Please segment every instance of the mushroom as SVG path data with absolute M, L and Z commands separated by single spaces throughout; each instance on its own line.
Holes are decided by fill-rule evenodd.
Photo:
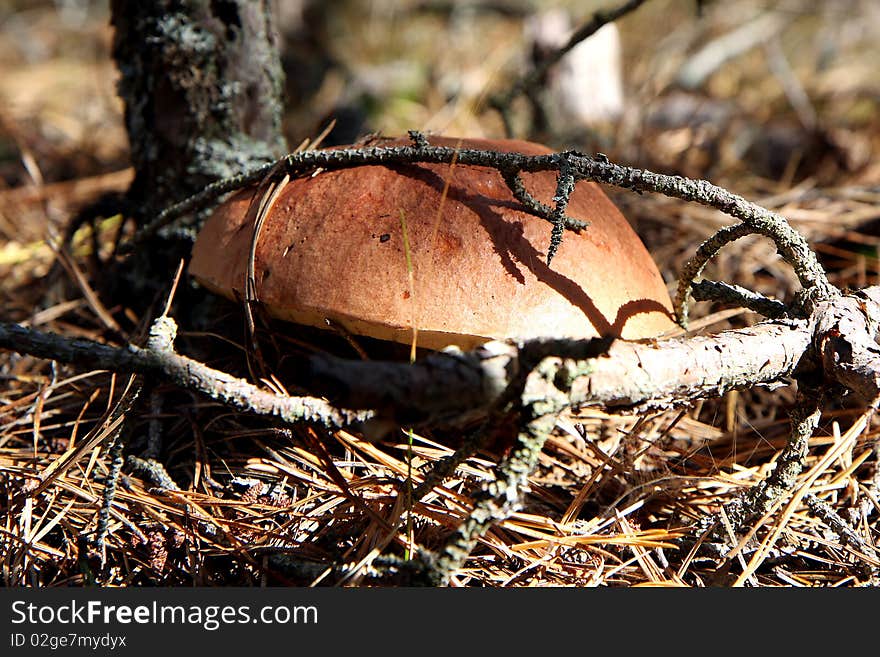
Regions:
M 436 349 L 455 344 L 465 350 L 493 339 L 620 337 L 628 340 L 651 337 L 674 328 L 668 291 L 654 261 L 625 218 L 595 182 L 579 182 L 568 204 L 567 215 L 590 223 L 586 229 L 567 233 L 550 266 L 545 263 L 552 227 L 544 220 L 524 210 L 495 169 L 468 165 L 410 164 L 365 166 L 329 171 L 291 181 L 273 197 L 251 253 L 255 229 L 247 211 L 257 191 L 243 190 L 219 206 L 207 220 L 196 239 L 189 271 L 206 288 L 234 300 L 244 298 L 249 257 L 253 258 L 255 296 L 272 317 L 324 328 L 329 320 L 354 334 L 398 342 Z M 432 145 L 539 155 L 552 152 L 544 146 L 524 141 L 430 137 Z M 553 171 L 522 175 L 526 188 L 538 199 L 549 204 L 557 184 Z M 408 144 L 407 139 L 389 140 L 388 145 Z

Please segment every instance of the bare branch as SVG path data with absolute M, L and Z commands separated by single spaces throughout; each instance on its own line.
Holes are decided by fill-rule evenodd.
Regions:
M 547 264 L 549 265 L 562 242 L 565 225 L 565 212 L 571 195 L 575 188 L 575 179 L 567 158 L 563 158 L 560 163 L 557 186 L 553 199 L 555 206 L 548 218 L 553 224 L 550 242 L 547 255 Z
M 809 441 L 818 425 L 821 416 L 820 397 L 813 395 L 806 395 L 799 391 L 799 399 L 791 414 L 791 435 L 777 461 L 775 469 L 766 479 L 749 489 L 743 497 L 726 506 L 725 510 L 731 524 L 737 532 L 741 530 L 746 524 L 769 511 L 778 499 L 792 491 L 802 470 L 808 451 Z
M 277 417 L 287 422 L 314 421 L 329 427 L 342 427 L 374 416 L 337 410 L 374 410 L 378 416 L 411 426 L 460 424 L 484 417 L 509 387 L 548 359 L 560 359 L 555 376 L 567 379 L 568 406 L 598 405 L 617 412 L 672 408 L 702 398 L 719 396 L 732 389 L 782 383 L 807 362 L 810 369 L 822 366 L 825 379 L 854 391 L 871 404 L 877 399 L 880 379 L 880 351 L 874 342 L 880 310 L 880 288 L 872 287 L 856 294 L 821 302 L 810 319 L 777 320 L 714 335 L 645 342 L 590 340 L 543 339 L 520 343 L 490 342 L 468 353 L 453 349 L 432 353 L 416 363 L 352 361 L 322 354 L 312 356 L 303 368 L 303 382 L 312 393 L 331 399 L 332 403 L 309 397 L 288 397 L 272 394 L 222 372 L 207 367 L 172 351 L 174 322 L 166 317 L 156 321 L 148 347 L 116 347 L 34 331 L 17 325 L 0 323 L 0 347 L 52 359 L 118 371 L 157 374 L 184 388 L 197 391 L 237 409 Z
M 527 208 L 529 212 L 537 216 L 551 216 L 554 210 L 536 199 L 527 191 L 517 168 L 505 168 L 500 170 L 501 175 L 511 191 L 514 197 Z M 590 223 L 564 216 L 563 221 L 564 227 L 573 230 L 581 230 L 586 229 Z
M 593 14 L 592 18 L 577 29 L 563 46 L 550 54 L 537 66 L 526 75 L 515 83 L 506 92 L 497 95 L 490 99 L 490 105 L 501 113 L 510 134 L 508 113 L 510 104 L 516 97 L 533 89 L 543 80 L 549 71 L 553 67 L 578 44 L 594 34 L 605 25 L 613 22 L 639 8 L 647 0 L 629 0 L 617 8 Z
M 570 402 L 567 388 L 573 380 L 558 374 L 566 368 L 561 358 L 545 358 L 538 366 L 531 370 L 522 385 L 518 406 L 520 410 L 519 432 L 515 444 L 495 469 L 495 479 L 485 485 L 475 497 L 475 505 L 468 517 L 447 540 L 437 555 L 429 561 L 428 580 L 435 584 L 446 585 L 454 571 L 461 567 L 481 537 L 495 524 L 504 520 L 521 507 L 521 501 L 530 475 L 535 468 L 544 445 L 555 426 L 558 415 L 567 408 Z
M 812 493 L 804 495 L 804 500 L 813 515 L 825 522 L 833 532 L 837 534 L 844 543 L 851 546 L 864 554 L 870 555 L 875 553 L 875 548 L 868 543 L 851 527 L 838 514 L 829 504 Z
M 779 253 L 793 268 L 803 287 L 810 292 L 808 302 L 838 296 L 839 292 L 828 280 L 822 267 L 802 235 L 793 229 L 783 217 L 706 181 L 662 174 L 612 163 L 604 156 L 590 157 L 575 151 L 536 156 L 472 149 L 426 146 L 418 139 L 412 146 L 373 147 L 307 151 L 290 154 L 280 160 L 239 176 L 208 185 L 201 193 L 160 213 L 154 221 L 139 232 L 127 246 L 129 250 L 162 227 L 184 215 L 205 208 L 226 193 L 263 180 L 270 174 L 285 172 L 294 178 L 319 168 L 333 170 L 365 165 L 420 163 L 450 163 L 454 160 L 463 165 L 483 166 L 497 169 L 517 197 L 524 197 L 524 189 L 518 173 L 556 170 L 567 180 L 570 174 L 575 181 L 588 179 L 640 192 L 654 192 L 712 207 L 740 220 L 753 232 L 773 239 Z M 525 208 L 558 227 L 559 201 L 555 199 L 557 207 L 553 209 L 538 203 L 526 203 Z M 744 229 L 729 229 L 739 237 Z
M 570 406 L 596 405 L 620 412 L 668 408 L 724 393 L 735 388 L 779 383 L 791 375 L 811 343 L 811 333 L 807 320 L 762 323 L 754 327 L 705 336 L 642 343 L 617 341 L 603 353 L 593 341 L 534 341 L 519 346 L 500 342 L 489 343 L 471 352 L 440 352 L 412 365 L 377 361 L 366 363 L 321 356 L 312 359 L 307 376 L 315 392 L 326 395 L 343 407 L 394 410 L 397 420 L 405 424 L 436 422 L 442 424 L 487 407 L 508 385 L 513 374 L 524 370 L 524 361 L 541 362 L 538 356 L 566 358 L 566 375 L 572 376 Z
M 153 327 L 150 343 L 146 349 L 132 345 L 125 347 L 115 347 L 88 340 L 41 332 L 15 324 L 0 322 L 0 348 L 58 361 L 113 371 L 157 375 L 185 389 L 196 391 L 238 410 L 276 417 L 286 422 L 311 421 L 335 428 L 344 427 L 370 419 L 371 413 L 348 413 L 339 411 L 323 400 L 305 397 L 288 397 L 267 392 L 249 383 L 174 352 L 171 347 L 176 327 L 170 318 L 160 318 L 165 324 Z
M 771 319 L 778 319 L 792 316 L 792 310 L 783 303 L 739 286 L 716 281 L 703 280 L 692 284 L 692 293 L 695 300 L 700 301 L 716 301 L 746 308 Z
M 708 262 L 724 246 L 742 237 L 753 234 L 751 227 L 743 223 L 723 227 L 700 245 L 694 255 L 684 266 L 680 272 L 677 291 L 673 304 L 677 322 L 685 329 L 688 324 L 688 305 L 692 290 L 692 285 L 695 280 L 702 272 Z

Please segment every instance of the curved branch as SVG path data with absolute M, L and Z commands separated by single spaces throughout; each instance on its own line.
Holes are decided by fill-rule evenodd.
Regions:
M 751 227 L 743 223 L 723 227 L 699 246 L 695 254 L 683 267 L 679 277 L 677 292 L 673 302 L 673 306 L 678 324 L 686 329 L 688 324 L 688 305 L 691 294 L 691 286 L 693 282 L 702 272 L 709 260 L 713 257 L 727 244 L 753 233 Z
M 809 298 L 814 301 L 836 297 L 841 293 L 829 282 L 821 265 L 804 238 L 781 216 L 706 181 L 667 175 L 611 163 L 605 156 L 590 157 L 575 151 L 535 156 L 473 149 L 427 146 L 418 140 L 415 146 L 349 148 L 298 152 L 244 174 L 209 185 L 197 195 L 160 213 L 153 222 L 142 229 L 125 247 L 128 251 L 164 226 L 186 214 L 203 209 L 228 192 L 253 184 L 283 170 L 293 178 L 317 169 L 334 170 L 364 165 L 428 163 L 447 164 L 455 160 L 460 164 L 493 168 L 499 171 L 515 195 L 520 199 L 524 191 L 518 173 L 554 170 L 578 180 L 588 179 L 639 192 L 654 192 L 712 207 L 740 220 L 755 233 L 764 235 L 773 240 L 779 253 L 793 268 L 803 287 L 811 292 Z M 542 204 L 526 203 L 527 210 L 557 225 L 559 219 Z

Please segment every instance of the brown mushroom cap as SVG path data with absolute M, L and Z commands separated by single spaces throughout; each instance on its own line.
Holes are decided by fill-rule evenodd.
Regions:
M 668 291 L 651 257 L 622 214 L 595 183 L 578 182 L 566 214 L 591 223 L 580 233 L 568 231 L 550 266 L 545 263 L 552 225 L 522 209 L 496 170 L 476 166 L 417 164 L 386 166 L 360 166 L 293 180 L 281 191 L 266 218 L 257 241 L 254 266 L 257 297 L 272 317 L 324 328 L 328 318 L 356 334 L 410 344 L 416 325 L 418 346 L 438 349 L 453 343 L 467 349 L 488 340 L 508 338 L 613 336 L 631 339 L 650 337 L 674 328 Z M 253 228 L 245 219 L 254 189 L 243 191 L 221 205 L 205 223 L 195 244 L 189 272 L 206 287 L 229 298 L 243 298 Z M 551 150 L 529 141 L 431 138 L 432 145 L 536 154 L 547 154 Z M 527 190 L 547 204 L 555 193 L 556 177 L 553 172 L 522 175 Z M 401 217 L 404 221 L 413 277 L 410 281 Z M 451 181 L 445 201 L 440 200 L 446 182 Z M 397 145 L 409 142 L 395 139 L 380 145 Z

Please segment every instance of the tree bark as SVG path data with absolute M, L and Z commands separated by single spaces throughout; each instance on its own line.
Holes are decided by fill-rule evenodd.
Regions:
M 121 74 L 118 91 L 125 103 L 125 118 L 136 176 L 128 196 L 144 216 L 197 193 L 205 185 L 217 179 L 229 177 L 280 156 L 287 149 L 281 130 L 283 80 L 272 0 L 159 0 L 144 3 L 111 0 L 112 22 L 115 28 L 113 53 Z

